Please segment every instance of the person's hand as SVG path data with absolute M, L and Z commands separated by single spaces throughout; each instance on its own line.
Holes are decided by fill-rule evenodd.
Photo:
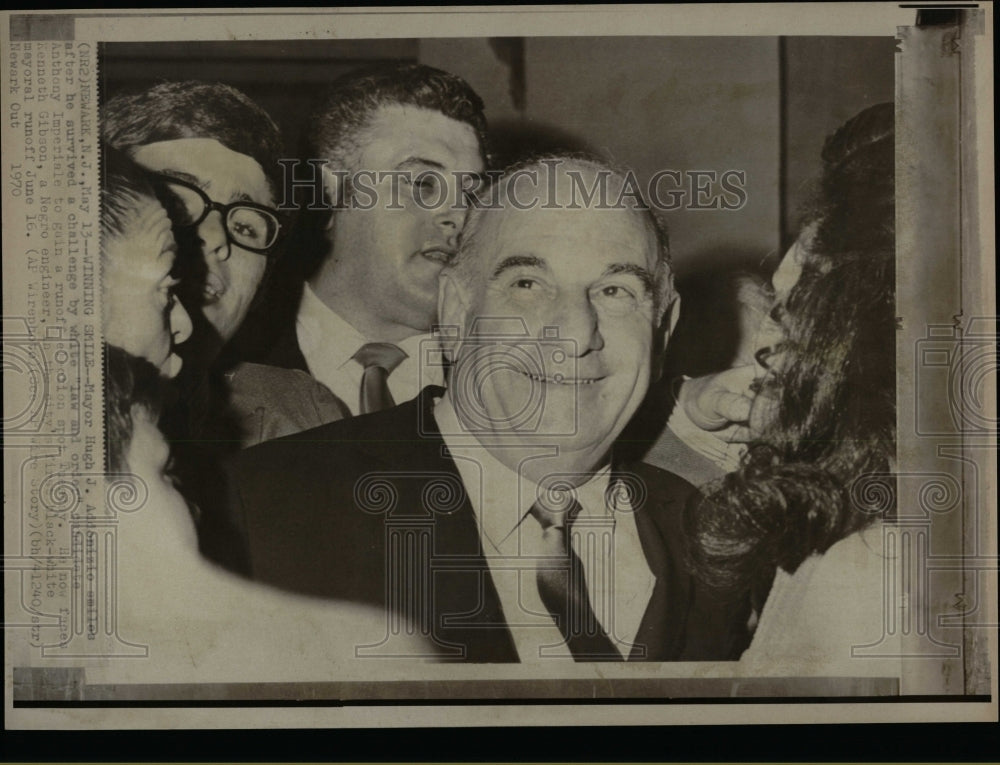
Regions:
M 728 442 L 748 442 L 751 437 L 748 422 L 754 395 L 751 386 L 759 371 L 753 364 L 734 368 L 715 374 L 684 381 L 678 393 L 678 404 L 684 407 L 684 413 L 697 427 L 710 432 L 719 439 Z

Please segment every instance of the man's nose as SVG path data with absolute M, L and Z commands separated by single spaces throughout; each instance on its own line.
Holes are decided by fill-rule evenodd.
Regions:
M 175 300 L 169 316 L 170 330 L 174 346 L 184 343 L 191 335 L 193 328 L 192 322 L 189 315 L 180 300 Z
M 599 325 L 598 315 L 588 295 L 585 293 L 581 295 L 565 295 L 558 299 L 551 323 L 558 328 L 559 339 L 568 341 L 573 348 L 569 351 L 577 356 L 582 356 L 591 351 L 604 349 L 604 342 Z
M 214 258 L 220 261 L 225 261 L 229 256 L 229 243 L 221 212 L 213 209 L 198 226 L 198 235 L 201 243 L 203 255 L 207 258 Z
M 456 205 L 454 199 L 449 199 L 442 208 L 435 216 L 435 226 L 439 232 L 443 234 L 445 239 L 450 246 L 456 246 L 458 237 L 464 226 L 467 214 L 467 208 L 464 203 Z

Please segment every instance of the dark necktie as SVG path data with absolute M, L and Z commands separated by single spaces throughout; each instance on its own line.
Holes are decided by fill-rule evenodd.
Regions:
M 622 660 L 621 654 L 616 650 L 590 606 L 583 565 L 569 543 L 568 528 L 581 509 L 579 503 L 573 498 L 563 511 L 550 510 L 537 501 L 529 512 L 540 524 L 542 531 L 542 550 L 545 556 L 544 563 L 537 568 L 537 585 L 542 602 L 553 617 L 576 661 L 595 661 Z
M 387 381 L 389 375 L 408 355 L 395 345 L 387 343 L 368 343 L 361 347 L 352 357 L 364 367 L 360 393 L 360 415 L 379 411 L 392 407 L 395 403 L 389 391 Z

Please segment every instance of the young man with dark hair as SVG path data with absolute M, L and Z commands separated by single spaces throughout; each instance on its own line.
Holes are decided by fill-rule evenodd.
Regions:
M 281 177 L 282 140 L 276 124 L 261 107 L 240 91 L 222 83 L 189 81 L 162 83 L 139 93 L 114 96 L 102 109 L 102 131 L 106 141 L 143 167 L 170 215 L 180 250 L 175 274 L 179 279 L 178 291 L 194 321 L 195 331 L 185 353 L 187 365 L 181 384 L 187 394 L 183 413 L 174 413 L 165 423 L 172 436 L 214 442 L 236 448 L 341 417 L 345 412 L 331 394 L 302 372 L 268 370 L 262 381 L 260 365 L 237 364 L 232 353 L 222 353 L 241 328 L 275 264 L 288 222 L 274 207 Z M 257 389 L 268 383 L 283 396 L 268 406 L 258 406 Z
M 210 361 L 239 329 L 274 257 L 282 217 L 273 209 L 280 172 L 281 139 L 277 126 L 259 106 L 238 90 L 220 83 L 189 81 L 163 83 L 136 94 L 115 96 L 102 109 L 102 135 L 108 144 L 127 153 L 139 164 L 156 175 L 166 191 L 182 251 L 180 260 L 181 294 L 196 321 L 203 317 L 195 343 Z M 249 241 L 241 233 L 246 217 L 252 217 L 265 232 L 263 239 Z
M 485 168 L 485 121 L 482 101 L 460 77 L 423 65 L 397 64 L 354 71 L 334 82 L 310 122 L 307 144 L 311 157 L 325 160 L 323 183 L 329 209 L 316 233 L 320 240 L 318 264 L 306 277 L 295 317 L 266 360 L 275 365 L 306 370 L 342 400 L 351 414 L 367 413 L 415 397 L 423 384 L 443 382 L 441 368 L 422 364 L 421 349 L 435 319 L 438 274 L 453 260 L 466 212 L 461 191 L 453 185 L 475 177 Z
M 120 94 L 110 99 L 102 108 L 102 134 L 107 143 L 142 167 L 161 205 L 163 230 L 178 246 L 177 266 L 165 269 L 164 276 L 174 282 L 195 326 L 190 340 L 181 351 L 185 363 L 176 383 L 180 394 L 161 420 L 165 433 L 173 441 L 180 480 L 188 499 L 197 506 L 210 506 L 205 497 L 218 477 L 218 459 L 243 446 L 339 418 L 344 412 L 332 394 L 303 371 L 267 368 L 265 381 L 260 378 L 261 365 L 237 363 L 230 349 L 280 250 L 280 238 L 288 223 L 274 206 L 280 176 L 281 138 L 277 126 L 264 110 L 244 94 L 225 84 L 188 81 L 162 83 L 136 94 Z M 126 328 L 144 309 L 144 305 L 126 306 L 119 300 L 114 302 L 117 314 L 105 314 Z M 265 383 L 273 387 L 272 400 L 263 405 L 257 402 L 258 389 Z M 217 521 L 209 514 L 201 514 L 202 532 Z

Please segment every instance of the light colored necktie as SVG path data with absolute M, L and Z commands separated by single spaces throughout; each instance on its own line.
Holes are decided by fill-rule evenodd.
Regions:
M 395 403 L 388 388 L 387 380 L 389 375 L 408 355 L 396 345 L 386 343 L 369 343 L 362 346 L 352 357 L 364 367 L 360 393 L 360 414 L 380 411 L 392 407 Z
M 583 565 L 569 543 L 568 533 L 570 524 L 582 508 L 573 498 L 561 512 L 551 509 L 536 501 L 529 512 L 541 525 L 543 558 L 537 568 L 537 586 L 542 603 L 553 617 L 576 661 L 595 661 L 622 660 L 621 654 L 616 650 L 590 606 Z

